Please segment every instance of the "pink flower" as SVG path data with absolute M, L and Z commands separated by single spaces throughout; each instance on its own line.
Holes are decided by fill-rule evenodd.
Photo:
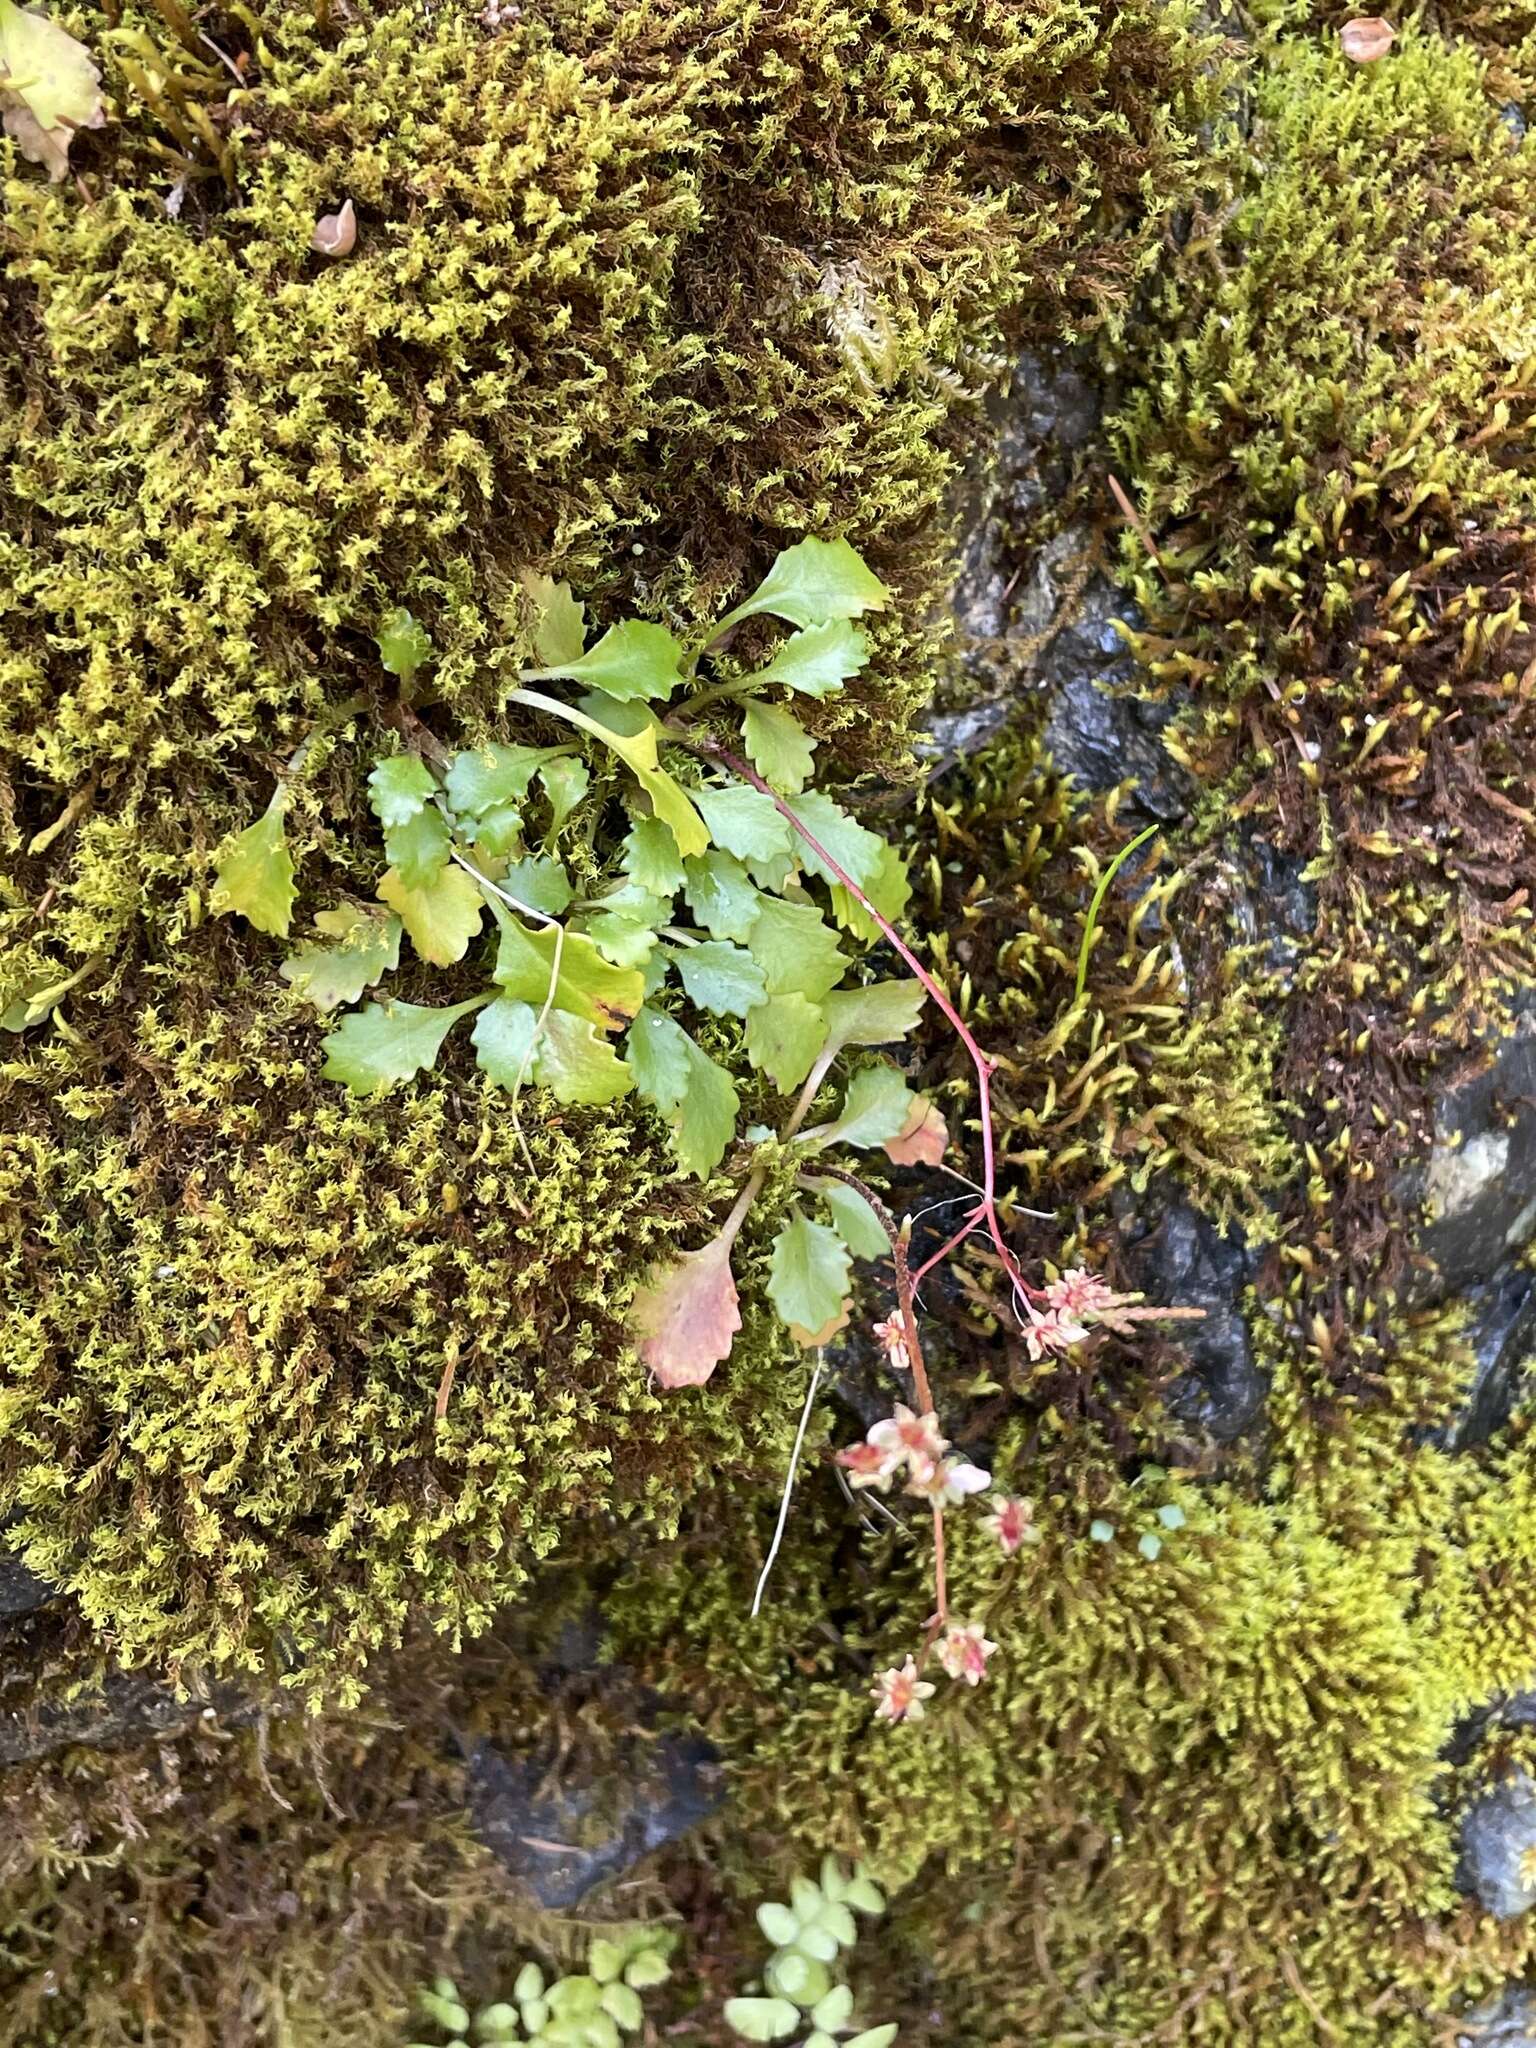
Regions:
M 942 1506 L 956 1504 L 968 1496 L 985 1490 L 991 1483 L 990 1474 L 962 1459 L 948 1458 L 938 1462 L 930 1462 L 920 1466 L 914 1461 L 906 1488 L 908 1493 Z
M 1103 1279 L 1084 1268 L 1067 1269 L 1044 1289 L 1045 1299 L 1059 1315 L 1072 1321 L 1080 1321 L 1114 1305 L 1120 1298 Z
M 1034 1526 L 1032 1501 L 1007 1496 L 996 1496 L 997 1505 L 984 1524 L 995 1537 L 1005 1555 L 1011 1556 L 1026 1544 L 1035 1544 L 1041 1540 L 1040 1531 Z
M 874 1323 L 872 1327 L 873 1334 L 884 1350 L 891 1366 L 898 1372 L 911 1373 L 912 1365 L 905 1324 L 899 1312 L 891 1315 L 887 1320 Z
M 900 1464 L 900 1460 L 867 1440 L 836 1453 L 836 1461 L 848 1472 L 853 1488 L 873 1487 L 883 1492 L 887 1490 Z
M 935 1686 L 920 1680 L 914 1660 L 910 1655 L 900 1668 L 890 1668 L 878 1676 L 872 1689 L 877 1718 L 885 1718 L 893 1722 L 921 1719 L 925 1711 L 923 1702 L 934 1694 Z
M 898 1403 L 891 1417 L 874 1425 L 867 1433 L 868 1442 L 886 1452 L 898 1463 L 909 1460 L 931 1462 L 938 1460 L 948 1447 L 948 1441 L 939 1434 L 937 1415 L 931 1411 L 921 1416 L 903 1404 Z
M 1030 1302 L 1025 1303 L 1029 1321 L 1025 1331 L 1026 1348 L 1031 1359 L 1039 1360 L 1046 1351 L 1057 1352 L 1064 1351 L 1087 1336 L 1087 1330 L 1053 1307 L 1043 1313 Z
M 980 1624 L 961 1625 L 951 1624 L 937 1647 L 937 1657 L 944 1670 L 952 1679 L 961 1680 L 971 1686 L 979 1684 L 984 1676 L 988 1659 L 998 1648 L 997 1644 L 985 1638 Z

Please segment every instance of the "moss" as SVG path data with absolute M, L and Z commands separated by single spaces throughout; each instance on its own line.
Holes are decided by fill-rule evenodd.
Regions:
M 543 0 L 497 28 L 464 9 L 279 5 L 216 24 L 239 81 L 165 13 L 81 6 L 68 19 L 103 61 L 115 118 L 75 148 L 84 186 L 49 187 L 5 149 L 0 436 L 0 1007 L 85 968 L 59 1018 L 4 1042 L 5 1434 L 0 1502 L 31 1562 L 71 1590 L 125 1656 L 287 1666 L 296 1681 L 349 1683 L 415 1608 L 448 1634 L 480 1626 L 552 1548 L 601 1542 L 605 1515 L 665 1528 L 698 1473 L 774 1470 L 794 1420 L 763 1329 L 752 1324 L 719 1391 L 666 1408 L 645 1388 L 619 1334 L 625 1295 L 653 1245 L 698 1225 L 702 1199 L 665 1170 L 648 1114 L 528 1114 L 532 1175 L 496 1103 L 456 1064 L 404 1100 L 358 1111 L 317 1086 L 314 1034 L 297 1030 L 267 942 L 207 920 L 215 853 L 303 745 L 288 822 L 305 883 L 373 888 L 376 847 L 359 775 L 398 712 L 371 638 L 388 607 L 409 603 L 440 649 L 419 713 L 447 744 L 504 723 L 504 693 L 530 646 L 524 568 L 569 576 L 601 620 L 620 607 L 686 620 L 719 606 L 801 533 L 847 531 L 902 596 L 847 707 L 826 711 L 824 760 L 895 768 L 939 656 L 946 494 L 972 429 L 967 385 L 1014 335 L 1115 322 L 1194 172 L 1209 50 L 1183 11 L 1065 0 L 1042 12 L 1002 0 L 868 8 Z M 315 218 L 347 196 L 360 219 L 356 252 L 332 263 L 309 252 Z

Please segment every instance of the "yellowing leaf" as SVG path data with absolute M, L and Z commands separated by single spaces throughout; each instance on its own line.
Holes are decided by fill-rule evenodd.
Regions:
M 449 863 L 425 887 L 411 888 L 395 868 L 388 869 L 377 890 L 378 898 L 398 913 L 414 948 L 423 960 L 443 967 L 461 960 L 480 928 L 485 904 L 477 885 L 458 867 Z
M 359 906 L 346 906 L 319 912 L 314 920 L 318 929 L 337 940 L 333 946 L 305 946 L 281 963 L 278 973 L 319 1010 L 326 1011 L 358 1000 L 364 991 L 397 967 L 402 926 L 396 915 L 378 913 Z
M 260 932 L 279 937 L 287 937 L 296 894 L 293 862 L 287 848 L 284 826 L 287 792 L 280 784 L 262 817 L 227 843 L 217 868 L 210 906 L 216 914 L 238 913 Z
M 457 1020 L 480 1007 L 487 998 L 478 996 L 456 1006 L 437 1008 L 396 1001 L 369 1004 L 347 1015 L 322 1043 L 326 1056 L 323 1077 L 344 1083 L 356 1092 L 370 1095 L 412 1076 L 435 1061 L 444 1039 Z
M 641 1007 L 645 981 L 639 970 L 617 967 L 604 958 L 590 938 L 567 929 L 559 946 L 559 972 L 554 986 L 553 1007 L 580 1016 L 609 1032 L 622 1029 Z M 508 913 L 498 913 L 501 936 L 494 978 L 507 994 L 542 1008 L 549 999 L 559 935 L 552 925 L 533 930 Z
M 849 1254 L 840 1236 L 831 1227 L 814 1222 L 796 1208 L 775 1237 L 770 1259 L 767 1292 L 782 1321 L 801 1345 L 822 1345 L 848 1321 Z
M 733 1238 L 721 1235 L 700 1250 L 682 1254 L 672 1266 L 652 1270 L 633 1300 L 629 1320 L 639 1357 L 666 1389 L 703 1385 L 730 1351 L 735 1333 L 741 1328 L 739 1301 L 730 1263 Z
M 616 1054 L 609 1040 L 601 1036 L 590 1021 L 560 1009 L 552 1009 L 546 1018 L 535 1048 L 536 1079 L 564 1103 L 599 1107 L 628 1093 L 635 1085 L 630 1067 Z
M 45 166 L 52 181 L 60 180 L 67 174 L 69 148 L 75 131 L 82 128 L 99 128 L 105 124 L 99 72 L 87 49 L 45 14 L 18 6 L 15 0 L 0 0 L 0 114 L 5 128 L 27 160 Z

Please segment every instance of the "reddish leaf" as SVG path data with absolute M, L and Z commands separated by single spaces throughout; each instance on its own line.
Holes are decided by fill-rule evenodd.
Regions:
M 718 1237 L 700 1250 L 682 1254 L 674 1265 L 652 1271 L 637 1294 L 630 1310 L 630 1325 L 641 1360 L 654 1372 L 660 1385 L 668 1389 L 705 1384 L 719 1362 L 728 1356 L 741 1322 L 737 1291 L 731 1269 L 732 1235 Z
M 1351 61 L 1362 64 L 1376 61 L 1386 54 L 1395 40 L 1395 31 L 1388 21 L 1379 16 L 1351 19 L 1340 29 L 1340 41 L 1343 52 Z
M 896 1137 L 885 1142 L 883 1148 L 893 1163 L 904 1166 L 939 1164 L 948 1145 L 949 1136 L 945 1120 L 936 1107 L 927 1097 L 918 1096 L 904 1126 Z

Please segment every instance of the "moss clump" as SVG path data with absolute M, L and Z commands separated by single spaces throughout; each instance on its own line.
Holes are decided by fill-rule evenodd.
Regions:
M 372 641 L 385 612 L 408 603 L 440 652 L 416 711 L 449 746 L 506 724 L 504 693 L 532 646 L 525 569 L 569 576 L 601 624 L 620 609 L 683 621 L 715 608 L 803 532 L 847 531 L 902 597 L 847 708 L 828 707 L 823 760 L 894 764 L 935 665 L 946 490 L 963 447 L 964 385 L 1012 333 L 1113 322 L 1193 177 L 1208 50 L 1183 12 L 1099 0 L 918 6 L 532 4 L 497 26 L 462 8 L 278 5 L 213 24 L 241 80 L 152 10 L 76 7 L 67 20 L 103 61 L 116 118 L 75 150 L 86 188 L 47 186 L 5 143 L 0 393 L 0 1010 L 84 968 L 60 1017 L 3 1041 L 6 1446 L 0 1501 L 31 1561 L 74 1592 L 123 1653 L 353 1675 L 414 1605 L 445 1631 L 480 1625 L 540 1557 L 602 1511 L 667 1519 L 697 1473 L 778 1466 L 793 1406 L 750 1327 L 718 1392 L 663 1412 L 622 1350 L 623 1299 L 653 1243 L 698 1223 L 700 1198 L 668 1174 L 644 1111 L 558 1118 L 527 1106 L 532 1175 L 497 1103 L 456 1062 L 402 1103 L 356 1111 L 319 1086 L 313 1032 L 296 1032 L 269 943 L 206 920 L 217 848 L 265 804 L 273 773 L 307 744 L 288 819 L 294 850 L 355 883 L 377 846 L 360 779 L 400 708 Z M 310 252 L 314 220 L 346 197 L 358 211 L 357 249 L 334 263 Z

